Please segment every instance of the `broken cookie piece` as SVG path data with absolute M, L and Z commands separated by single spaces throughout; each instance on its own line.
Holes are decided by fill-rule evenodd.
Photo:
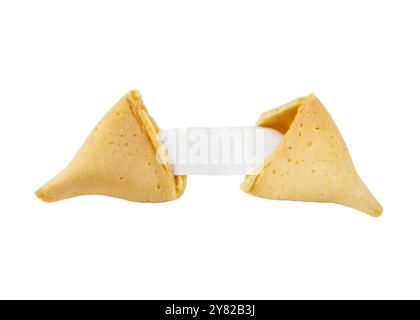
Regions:
M 160 143 L 157 139 L 158 127 L 152 117 L 150 117 L 138 91 L 131 91 L 115 104 L 109 112 L 102 118 L 68 166 L 54 178 L 36 191 L 36 195 L 41 199 L 48 202 L 56 201 L 81 195 L 103 195 L 141 202 L 163 202 L 177 199 L 183 194 L 186 184 L 186 176 L 174 176 L 170 164 L 165 164 L 157 160 L 156 153 Z
M 283 138 L 279 143 L 272 154 L 265 159 L 263 168 L 259 175 L 245 177 L 245 180 L 241 186 L 242 190 L 256 196 L 269 199 L 326 202 L 338 203 L 364 212 L 376 217 L 381 215 L 382 207 L 370 192 L 358 175 L 356 171 L 345 143 L 333 120 L 326 109 L 315 95 L 311 95 L 295 100 L 285 105 L 263 113 L 257 123 L 258 126 L 275 129 L 283 134 Z

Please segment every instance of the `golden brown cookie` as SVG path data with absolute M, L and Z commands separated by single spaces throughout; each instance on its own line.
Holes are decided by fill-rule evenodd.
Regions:
M 285 105 L 263 113 L 257 123 L 258 126 L 272 128 L 281 132 L 284 136 L 272 154 L 266 158 L 262 170 L 258 175 L 246 176 L 241 188 L 246 192 L 261 197 L 270 199 L 327 202 L 338 203 L 367 213 L 372 216 L 380 216 L 383 208 L 369 191 L 357 173 L 345 143 L 333 120 L 326 109 L 315 95 L 311 95 L 295 100 Z
M 174 200 L 181 196 L 185 190 L 186 182 L 186 176 L 173 176 L 170 164 L 162 164 L 157 159 L 156 154 L 159 144 L 156 135 L 160 129 L 149 114 L 138 92 L 131 91 L 115 104 L 96 126 L 68 166 L 54 178 L 36 191 L 36 195 L 42 200 L 50 202 L 81 195 L 105 195 L 133 201 L 146 202 L 160 202 Z

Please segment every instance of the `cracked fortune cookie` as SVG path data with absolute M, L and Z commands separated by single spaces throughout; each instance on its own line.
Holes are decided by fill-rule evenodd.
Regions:
M 160 143 L 156 137 L 159 129 L 152 117 L 150 117 L 138 91 L 131 91 L 115 104 L 96 126 L 68 166 L 50 181 L 36 191 L 36 195 L 41 199 L 48 202 L 56 201 L 81 195 L 104 195 L 139 202 L 163 202 L 177 199 L 183 194 L 186 184 L 186 176 L 174 176 L 170 165 L 157 161 L 156 152 Z
M 344 205 L 359 210 L 376 217 L 381 215 L 382 207 L 365 185 L 357 173 L 346 145 L 336 125 L 326 109 L 315 95 L 311 95 L 295 100 L 285 105 L 263 113 L 257 123 L 258 126 L 276 129 L 282 133 L 283 137 L 271 155 L 265 159 L 262 170 L 259 174 L 246 176 L 241 186 L 242 190 L 253 195 L 269 199 L 320 202 L 330 202 Z

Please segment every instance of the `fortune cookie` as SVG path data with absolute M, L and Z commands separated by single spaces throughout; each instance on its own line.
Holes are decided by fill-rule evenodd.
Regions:
M 283 138 L 272 153 L 265 159 L 262 169 L 259 174 L 246 176 L 241 186 L 242 190 L 256 196 L 269 199 L 326 202 L 338 203 L 359 210 L 376 217 L 381 215 L 382 207 L 369 191 L 357 173 L 345 143 L 333 120 L 325 108 L 315 95 L 311 95 L 295 100 L 283 106 L 271 110 L 262 114 L 257 122 L 257 126 L 272 128 L 278 130 L 283 134 Z
M 105 195 L 133 201 L 146 202 L 162 202 L 177 199 L 183 194 L 186 184 L 186 176 L 173 176 L 170 164 L 162 164 L 155 156 L 160 143 L 157 139 L 158 127 L 153 119 L 149 114 L 138 92 L 131 91 L 115 104 L 96 126 L 68 166 L 54 178 L 36 191 L 36 195 L 41 199 L 48 202 L 56 201 L 81 195 Z

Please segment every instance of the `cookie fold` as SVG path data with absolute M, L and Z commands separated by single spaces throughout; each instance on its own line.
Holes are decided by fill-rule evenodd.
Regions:
M 283 137 L 273 153 L 265 159 L 262 170 L 258 175 L 246 176 L 241 189 L 253 195 L 269 199 L 326 202 L 338 203 L 364 212 L 372 216 L 380 216 L 382 212 L 382 207 L 370 192 L 358 175 L 356 171 L 345 143 L 333 120 L 325 108 L 314 94 L 297 99 L 285 105 L 263 113 L 257 123 L 258 126 L 276 129 L 282 133 Z
M 81 195 L 105 195 L 133 201 L 146 202 L 162 202 L 176 199 L 183 194 L 186 184 L 186 176 L 173 176 L 170 165 L 157 160 L 156 153 L 160 144 L 156 136 L 159 130 L 153 118 L 149 115 L 138 91 L 131 91 L 115 104 L 96 126 L 68 166 L 54 178 L 36 191 L 36 195 L 41 199 L 48 202 L 56 201 Z

